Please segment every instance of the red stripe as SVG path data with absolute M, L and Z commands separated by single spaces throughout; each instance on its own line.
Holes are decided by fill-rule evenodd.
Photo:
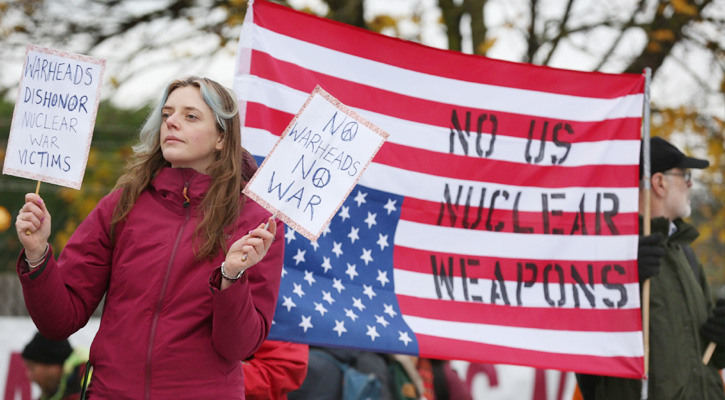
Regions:
M 600 215 L 595 212 L 585 212 L 582 224 L 582 213 L 574 212 L 563 212 L 556 216 L 558 200 L 547 197 L 549 212 L 518 211 L 516 215 L 513 210 L 518 193 L 508 193 L 508 200 L 500 193 L 495 199 L 491 210 L 493 191 L 488 189 L 482 196 L 483 187 L 462 187 L 452 184 L 448 193 L 441 193 L 441 202 L 435 202 L 409 197 L 405 198 L 400 218 L 407 221 L 464 229 L 493 231 L 513 234 L 515 217 L 518 229 L 526 229 L 527 233 L 544 234 L 559 232 L 569 235 L 585 235 L 597 235 L 597 220 L 599 220 L 599 235 L 608 236 L 614 234 L 601 213 L 610 210 L 603 205 Z M 619 235 L 636 235 L 638 231 L 638 213 L 618 213 L 610 218 Z M 521 199 L 525 199 L 525 194 L 521 194 Z M 483 207 L 478 207 L 483 199 Z M 496 208 L 504 206 L 511 209 Z M 546 223 L 548 214 L 548 230 Z M 468 201 L 469 191 L 471 197 Z
M 419 353 L 421 357 L 456 360 L 463 359 L 475 362 L 498 364 L 496 363 L 530 366 L 546 369 L 555 369 L 599 375 L 606 375 L 637 379 L 642 377 L 644 369 L 643 357 L 606 357 L 543 352 L 450 339 L 419 334 L 415 334 L 419 347 Z M 566 334 L 562 331 L 562 341 L 566 341 Z
M 395 269 L 427 274 L 433 279 L 433 261 L 440 276 L 440 270 L 443 266 L 448 277 L 452 266 L 453 276 L 459 278 L 465 275 L 468 280 L 472 279 L 497 280 L 496 274 L 499 273 L 504 281 L 528 283 L 543 283 L 546 278 L 551 285 L 558 285 L 560 281 L 566 284 L 576 284 L 575 273 L 585 284 L 589 284 L 589 265 L 592 266 L 592 284 L 602 284 L 604 275 L 608 284 L 624 284 L 637 282 L 636 260 L 611 262 L 605 261 L 588 262 L 582 261 L 544 260 L 511 259 L 490 257 L 481 257 L 414 249 L 404 246 L 396 245 L 394 249 L 393 262 Z M 515 303 L 515 293 L 509 293 L 510 302 Z M 618 268 L 612 265 L 618 265 L 623 269 L 624 273 Z M 608 264 L 612 267 L 605 268 Z M 498 262 L 498 272 L 496 266 Z
M 492 131 L 491 115 L 495 115 L 498 122 L 497 135 L 521 138 L 528 138 L 534 120 L 533 135 L 537 140 L 541 137 L 544 126 L 548 120 L 546 140 L 551 140 L 555 126 L 560 122 L 569 124 L 574 134 L 569 134 L 561 129 L 559 134 L 560 140 L 571 142 L 589 142 L 605 140 L 639 140 L 641 118 L 628 118 L 614 119 L 597 122 L 584 122 L 548 119 L 520 114 L 469 108 L 417 98 L 353 82 L 308 70 L 287 62 L 276 59 L 267 54 L 254 50 L 252 57 L 251 74 L 276 82 L 309 94 L 318 84 L 346 105 L 402 119 L 445 128 L 446 139 L 442 142 L 448 143 L 447 135 L 454 126 L 452 122 L 454 109 L 460 129 L 466 129 L 466 112 L 471 112 L 468 124 L 475 138 L 478 128 L 478 120 L 481 115 L 486 114 L 486 121 L 482 123 L 481 131 L 488 134 Z M 475 154 L 472 148 L 468 154 Z M 533 146 L 537 151 L 539 146 Z
M 271 108 L 259 103 L 251 102 L 247 102 L 247 107 L 245 119 L 245 126 L 248 127 L 266 130 L 275 135 L 280 137 L 293 118 L 294 114 L 287 113 L 276 109 Z
M 610 74 L 574 71 L 497 60 L 429 47 L 411 42 L 385 36 L 266 2 L 262 1 L 254 4 L 254 23 L 266 29 L 341 52 L 415 71 L 471 82 L 587 97 L 612 98 L 634 93 L 642 93 L 644 88 L 644 76 L 632 74 Z
M 544 166 L 525 164 L 522 156 L 521 163 L 486 159 L 438 152 L 391 143 L 386 143 L 379 151 L 373 160 L 378 163 L 430 175 L 456 179 L 530 187 L 554 188 L 577 187 L 595 187 L 614 188 L 637 187 L 638 183 L 639 169 L 638 165 L 588 165 L 575 167 L 555 166 Z
M 640 309 L 613 309 L 609 310 L 552 308 L 548 309 L 495 305 L 469 302 L 426 299 L 397 294 L 397 298 L 401 311 L 404 315 L 446 321 L 540 329 L 571 331 L 612 332 L 637 332 L 642 330 L 641 316 Z
M 594 165 L 575 167 L 523 164 L 525 160 L 522 153 L 522 163 L 517 163 L 431 151 L 388 142 L 379 151 L 374 160 L 378 163 L 427 174 L 458 179 L 522 186 L 554 188 L 573 187 L 634 187 L 638 185 L 639 169 L 637 165 Z M 266 130 L 279 136 L 286 128 L 293 115 L 257 103 L 249 102 L 245 126 Z M 572 214 L 571 221 L 576 217 Z

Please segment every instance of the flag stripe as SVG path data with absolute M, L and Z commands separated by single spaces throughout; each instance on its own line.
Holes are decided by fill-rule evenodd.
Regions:
M 499 195 L 494 200 L 492 192 L 483 188 L 478 189 L 454 187 L 437 202 L 408 198 L 405 202 L 406 206 L 402 211 L 401 218 L 408 221 L 431 225 L 437 225 L 475 230 L 483 230 L 510 233 L 524 229 L 529 233 L 540 234 L 560 233 L 568 235 L 611 235 L 615 232 L 609 227 L 602 213 L 590 212 L 562 212 L 558 215 L 559 205 L 547 195 L 548 211 L 543 211 L 543 204 L 540 211 L 516 212 L 510 209 L 500 209 L 500 203 L 507 200 Z M 618 213 L 610 218 L 618 235 L 636 235 L 638 231 L 638 215 L 634 213 Z M 490 206 L 493 201 L 494 208 L 477 206 L 481 204 Z
M 602 332 L 612 332 L 623 331 L 636 332 L 641 330 L 641 314 L 638 308 L 626 309 L 590 310 L 586 313 L 582 313 L 580 309 L 564 308 L 547 308 L 509 307 L 505 306 L 471 302 L 430 299 L 404 295 L 398 295 L 398 299 L 401 309 L 405 314 L 431 320 L 456 321 L 468 323 L 494 325 L 551 330 Z
M 520 212 L 529 212 L 540 213 L 542 209 L 542 195 L 550 196 L 552 191 L 534 187 L 524 188 L 508 185 L 478 182 L 472 180 L 454 179 L 419 173 L 401 168 L 392 167 L 372 162 L 360 179 L 360 184 L 388 192 L 430 202 L 444 202 L 446 190 L 456 192 L 460 186 L 465 194 L 470 187 L 476 194 L 486 187 L 487 193 L 507 191 L 509 198 L 499 197 L 496 203 L 497 210 L 513 210 L 518 191 L 522 193 L 518 202 Z M 555 193 L 564 195 L 564 199 L 556 199 L 556 207 L 564 213 L 574 213 L 581 212 L 582 198 L 585 213 L 597 213 L 597 195 L 600 196 L 600 212 L 612 210 L 613 205 L 611 200 L 602 197 L 605 192 L 617 197 L 619 204 L 619 215 L 635 215 L 637 211 L 638 188 L 559 188 Z M 259 155 L 267 154 L 274 144 L 277 137 L 253 128 L 245 128 L 243 134 L 243 144 L 252 154 Z
M 523 285 L 518 293 L 519 287 L 515 281 L 506 281 L 502 283 L 495 280 L 480 279 L 476 280 L 466 279 L 456 276 L 452 280 L 435 278 L 431 271 L 424 273 L 411 272 L 403 268 L 396 268 L 394 272 L 395 282 L 395 292 L 399 295 L 411 296 L 433 300 L 448 300 L 478 302 L 501 305 L 508 304 L 518 306 L 519 300 L 522 306 L 529 308 L 538 308 L 543 310 L 553 307 L 573 309 L 607 309 L 615 307 L 621 309 L 633 309 L 639 307 L 639 285 L 635 283 L 621 284 L 594 284 L 592 290 L 594 306 L 590 304 L 580 286 L 569 283 L 559 284 L 558 273 L 550 274 L 555 280 L 547 284 L 535 283 L 530 286 Z
M 637 183 L 639 167 L 631 165 L 592 165 L 576 167 L 526 164 L 522 151 L 519 157 L 518 163 L 475 157 L 469 157 L 422 149 L 418 149 L 393 143 L 388 143 L 376 154 L 375 162 L 427 174 L 450 177 L 456 179 L 473 179 L 478 181 L 513 184 L 520 186 L 534 186 L 556 188 L 571 186 L 589 186 L 593 183 L 600 187 L 630 187 Z M 262 121 L 253 108 L 247 127 L 263 128 Z M 551 156 L 560 158 L 569 154 L 570 149 Z M 277 117 L 281 122 L 290 120 L 286 118 Z M 276 126 L 280 133 L 285 129 L 281 126 Z M 521 149 L 526 149 L 525 145 L 521 141 Z M 566 175 L 566 180 L 561 179 L 562 174 Z M 269 116 L 278 116 L 276 112 Z
M 437 202 L 444 200 L 445 187 L 454 188 L 461 186 L 466 189 L 471 186 L 476 192 L 485 186 L 490 193 L 497 191 L 506 191 L 510 193 L 508 201 L 498 200 L 497 207 L 509 210 L 513 208 L 516 193 L 521 191 L 522 195 L 519 202 L 519 211 L 541 211 L 541 196 L 551 194 L 551 189 L 531 188 L 524 188 L 500 184 L 478 182 L 473 180 L 453 179 L 409 171 L 404 169 L 387 166 L 373 162 L 359 180 L 361 184 L 391 193 L 413 197 L 418 199 Z M 581 188 L 571 187 L 558 189 L 556 193 L 562 193 L 565 199 L 558 202 L 559 209 L 565 212 L 579 212 L 582 198 L 584 198 L 584 212 L 596 212 L 596 200 L 597 194 L 601 195 L 604 190 L 596 188 Z M 606 192 L 616 196 L 619 202 L 619 213 L 636 213 L 639 190 L 635 188 L 607 188 Z M 599 211 L 612 208 L 611 202 L 604 202 Z
M 528 187 L 555 188 L 570 187 L 586 187 L 594 185 L 607 188 L 622 187 L 631 187 L 638 183 L 638 167 L 633 165 L 619 166 L 606 165 L 573 167 L 529 165 L 433 152 L 388 143 L 375 155 L 374 162 L 426 174 L 448 177 L 454 179 L 471 179 L 477 181 Z
M 577 236 L 529 234 L 525 235 L 496 232 L 463 230 L 454 228 L 433 226 L 402 220 L 398 224 L 395 239 L 396 245 L 430 251 L 475 256 L 484 256 L 505 258 L 572 261 L 623 261 L 636 259 L 637 251 L 636 235 L 604 236 Z M 468 241 L 482 244 L 473 248 Z
M 618 139 L 626 137 L 626 127 L 639 126 L 641 119 L 626 115 L 630 118 L 613 119 L 611 115 L 599 115 L 587 116 L 582 109 L 568 110 L 548 110 L 540 106 L 531 106 L 532 110 L 525 112 L 514 103 L 505 108 L 498 102 L 480 104 L 474 92 L 465 97 L 466 92 L 462 92 L 460 97 L 445 98 L 431 94 L 426 97 L 418 93 L 409 94 L 392 90 L 389 82 L 372 82 L 364 83 L 354 77 L 342 78 L 338 75 L 326 74 L 307 69 L 297 63 L 278 60 L 266 53 L 254 50 L 255 62 L 252 66 L 252 74 L 262 79 L 278 82 L 303 93 L 311 91 L 316 85 L 320 85 L 348 105 L 374 112 L 383 113 L 402 119 L 446 128 L 450 126 L 453 117 L 452 112 L 456 110 L 456 119 L 464 128 L 466 121 L 466 112 L 471 112 L 471 130 L 477 129 L 479 116 L 484 114 L 488 116 L 481 126 L 482 132 L 489 133 L 492 128 L 491 115 L 496 115 L 500 135 L 523 138 L 527 138 L 532 128 L 531 121 L 537 121 L 533 128 L 533 133 L 540 137 L 545 119 L 554 119 L 548 126 L 550 136 L 556 122 L 568 123 L 571 132 L 562 130 L 559 134 L 573 141 L 594 141 L 606 139 Z M 556 102 L 556 98 L 538 98 L 530 101 Z M 495 96 L 517 96 L 519 93 L 496 93 Z M 634 107 L 628 103 L 617 107 Z M 568 102 L 560 107 L 573 107 Z M 421 114 L 421 108 L 429 111 Z M 433 85 L 441 83 L 429 82 Z M 613 110 L 615 114 L 621 111 Z
M 353 109 L 377 125 L 395 134 L 386 142 L 414 148 L 449 154 L 466 155 L 458 143 L 451 154 L 450 147 L 451 132 L 448 126 L 440 127 L 423 123 L 412 122 L 362 109 Z M 587 141 L 571 143 L 571 148 L 566 160 L 566 167 L 573 167 L 589 165 L 632 165 L 631 160 L 639 154 L 640 140 L 618 140 L 592 141 L 588 136 Z M 294 113 L 276 109 L 278 105 L 283 107 L 290 102 L 279 102 L 271 105 L 250 101 L 247 107 L 247 126 L 264 130 L 276 136 L 273 140 L 282 134 Z M 495 140 L 495 149 L 487 160 L 509 161 L 525 164 L 525 152 L 527 141 L 525 135 L 520 138 L 504 135 L 500 131 Z M 552 155 L 561 157 L 562 151 L 554 145 L 549 134 L 544 148 L 543 159 L 548 163 Z M 491 134 L 486 133 L 481 136 L 481 146 L 483 155 L 490 149 Z M 475 132 L 470 141 L 470 155 L 477 157 L 477 140 Z M 532 157 L 538 156 L 539 147 L 538 137 L 531 150 Z M 617 132 L 627 131 L 627 127 L 613 126 Z M 252 96 L 253 98 L 263 100 L 263 96 Z M 253 91 L 258 94 L 263 88 L 256 86 L 259 90 Z M 640 121 L 635 121 L 638 126 Z M 614 120 L 619 122 L 624 120 Z
M 423 318 L 405 315 L 404 318 L 409 326 L 419 335 L 425 335 L 442 337 L 474 343 L 482 343 L 500 346 L 510 346 L 514 348 L 536 351 L 563 354 L 600 356 L 605 357 L 635 357 L 644 355 L 641 340 L 642 332 L 597 332 L 571 331 L 567 332 L 567 340 L 561 341 L 561 331 L 553 330 L 525 328 L 483 324 L 476 324 Z M 592 343 L 607 343 L 603 347 L 592 346 Z
M 414 249 L 396 244 L 394 255 L 397 270 L 414 272 L 431 275 L 434 261 L 438 271 L 444 266 L 448 277 L 449 265 L 452 265 L 455 276 L 462 276 L 461 266 L 463 262 L 466 278 L 492 280 L 499 279 L 496 275 L 499 270 L 501 279 L 513 282 L 520 280 L 526 283 L 542 283 L 546 280 L 553 283 L 562 282 L 566 284 L 574 284 L 580 281 L 586 284 L 590 284 L 589 267 L 592 271 L 591 284 L 619 284 L 638 283 L 638 278 L 636 272 L 636 260 L 630 260 L 617 262 L 607 261 L 594 262 L 590 261 L 548 260 L 540 259 L 536 260 L 519 258 L 473 257 L 446 252 L 435 252 L 428 250 Z M 561 277 L 557 265 L 563 270 Z M 553 266 L 547 269 L 549 265 Z
M 595 356 L 583 354 L 575 354 L 535 351 L 503 345 L 495 345 L 484 343 L 478 343 L 422 334 L 417 334 L 421 357 L 441 357 L 438 353 L 428 351 L 428 349 L 446 349 L 445 357 L 452 360 L 465 359 L 473 362 L 510 364 L 530 366 L 538 368 L 555 369 L 570 371 L 575 366 L 576 370 L 585 373 L 600 375 L 611 375 L 634 379 L 640 379 L 643 375 L 638 371 L 643 371 L 643 358 L 639 356 L 628 357 L 624 356 Z
M 644 95 L 633 94 L 607 99 L 575 96 L 474 83 L 408 70 L 335 51 L 293 38 L 283 36 L 262 28 L 254 32 L 258 39 L 254 41 L 253 50 L 269 54 L 273 58 L 305 69 L 306 76 L 313 71 L 345 81 L 356 82 L 364 86 L 384 88 L 388 91 L 415 98 L 489 110 L 576 121 L 597 121 L 608 119 L 636 117 L 640 115 Z M 257 75 L 261 72 L 252 64 L 251 74 Z M 329 89 L 331 94 L 338 98 L 337 91 Z M 353 64 L 357 68 L 348 68 Z
M 355 29 L 329 20 L 321 20 L 316 16 L 299 14 L 283 7 L 270 5 L 274 12 L 265 13 L 262 17 L 253 19 L 256 25 L 289 37 L 296 37 L 306 42 L 317 44 L 335 51 L 396 66 L 407 70 L 439 75 L 470 82 L 568 94 L 576 96 L 589 96 L 609 98 L 635 93 L 642 93 L 644 84 L 640 75 L 588 73 L 555 69 L 488 59 L 483 63 L 480 57 L 442 50 L 439 50 L 394 38 L 375 35 L 368 31 Z M 308 24 L 324 24 L 325 29 L 299 29 Z M 430 60 L 444 57 L 448 62 L 421 62 L 421 60 Z

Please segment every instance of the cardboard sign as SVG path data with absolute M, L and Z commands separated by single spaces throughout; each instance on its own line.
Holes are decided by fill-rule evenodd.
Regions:
M 3 170 L 7 174 L 69 187 L 80 190 L 86 166 L 100 97 L 100 88 L 105 68 L 105 61 L 90 57 L 32 45 L 28 45 L 13 116 Z
M 243 191 L 248 196 L 272 212 L 288 225 L 312 241 L 317 240 L 355 185 L 363 172 L 389 135 L 345 106 L 321 88 L 317 86 L 300 110 L 287 127 L 268 156 Z

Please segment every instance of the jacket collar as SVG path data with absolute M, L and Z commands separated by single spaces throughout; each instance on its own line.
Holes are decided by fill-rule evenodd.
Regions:
M 181 211 L 185 208 L 184 204 L 188 202 L 188 205 L 192 211 L 196 211 L 204 197 L 212 179 L 208 175 L 202 174 L 190 168 L 178 168 L 164 167 L 156 176 L 150 184 L 155 191 L 156 196 L 161 198 L 164 205 L 168 208 L 174 211 Z
M 659 232 L 671 242 L 680 242 L 686 244 L 692 243 L 699 235 L 699 233 L 693 225 L 687 223 L 680 218 L 673 221 L 678 230 L 673 235 L 669 236 L 670 220 L 664 217 L 659 217 L 651 220 L 651 233 Z M 642 222 L 641 216 L 639 221 Z

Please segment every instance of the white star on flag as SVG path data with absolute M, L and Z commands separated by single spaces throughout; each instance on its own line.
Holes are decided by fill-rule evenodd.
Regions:
M 353 307 L 354 307 L 358 308 L 361 312 L 365 309 L 365 305 L 363 305 L 361 299 L 353 297 L 352 296 L 353 302 Z
M 323 296 L 323 301 L 327 301 L 330 305 L 335 301 L 332 297 L 330 292 L 327 292 L 323 290 L 322 292 Z
M 309 271 L 305 271 L 305 276 L 303 279 L 308 282 L 311 287 L 315 281 L 316 283 L 316 281 L 313 276 L 313 272 Z
M 389 315 L 392 318 L 394 318 L 397 314 L 396 310 L 395 312 L 392 305 L 384 304 L 384 313 Z
M 349 207 L 347 206 L 342 206 L 340 211 L 338 215 L 342 218 L 343 222 L 347 219 L 350 218 L 349 209 Z
M 313 326 L 311 323 L 311 316 L 307 317 L 303 316 L 301 316 L 302 320 L 298 326 L 299 326 L 303 328 L 305 333 L 306 333 L 308 328 L 313 328 Z
M 368 226 L 369 230 L 370 228 L 371 230 L 372 226 L 377 224 L 376 219 L 377 213 L 373 213 L 369 212 L 367 213 L 367 217 L 364 221 Z
M 354 264 L 349 264 L 348 262 L 347 267 L 347 269 L 345 273 L 346 274 L 350 276 L 350 280 L 353 280 L 356 276 L 360 276 L 359 275 L 356 270 L 356 265 Z
M 380 334 L 378 334 L 375 326 L 366 325 L 367 327 L 367 331 L 366 335 L 370 336 L 372 341 L 374 341 L 376 337 L 380 337 Z
M 335 253 L 338 258 L 343 254 L 343 252 L 341 248 L 342 244 L 343 243 L 338 243 L 334 241 L 333 242 L 333 248 L 332 252 Z
M 395 206 L 395 205 L 397 201 L 398 200 L 388 199 L 386 204 L 383 208 L 387 210 L 389 216 L 392 212 L 398 211 L 397 210 L 397 208 Z
M 387 284 L 385 283 L 389 283 L 389 279 L 387 277 L 387 271 L 378 270 L 378 277 L 375 279 L 380 282 L 383 287 Z
M 285 233 L 285 238 L 287 242 L 285 243 L 289 244 L 292 241 L 296 239 L 295 232 L 293 229 L 287 229 Z
M 333 288 L 337 289 L 338 290 L 338 294 L 340 294 L 342 290 L 345 290 L 345 286 L 342 284 L 341 279 L 339 279 L 333 278 Z
M 367 266 L 369 262 L 372 262 L 373 260 L 371 253 L 372 255 L 372 250 L 370 250 L 363 248 L 363 253 L 360 258 L 365 261 L 365 265 Z
M 293 293 L 297 294 L 301 299 L 304 295 L 305 294 L 302 288 L 301 284 L 294 283 L 294 288 Z
M 290 297 L 284 296 L 283 297 L 284 301 L 282 305 L 282 306 L 287 307 L 287 311 L 290 312 L 292 307 L 296 307 L 296 305 L 292 300 Z
M 313 248 L 316 252 L 320 246 L 317 242 L 318 241 L 313 241 L 315 242 L 311 242 L 310 244 Z
M 400 337 L 399 335 L 399 340 L 404 342 L 404 343 L 407 348 L 408 343 L 411 342 L 412 342 L 412 340 L 409 336 L 407 332 L 405 332 L 399 331 Z
M 359 233 L 359 228 L 351 227 L 351 231 L 350 232 L 347 236 L 348 237 L 351 239 L 351 243 L 354 243 L 356 239 L 357 241 L 359 238 L 358 231 Z
M 362 191 L 358 190 L 356 197 L 354 199 L 358 206 L 359 207 L 363 204 L 367 203 L 366 202 L 367 193 L 362 193 Z
M 321 265 L 324 270 L 324 272 L 328 272 L 328 270 L 332 269 L 332 267 L 330 263 L 330 258 L 326 257 L 323 256 L 323 261 L 322 265 Z
M 344 326 L 344 321 L 341 321 L 335 320 L 335 328 L 332 329 L 337 332 L 339 337 L 343 334 L 341 333 L 347 332 L 347 330 Z
M 385 320 L 383 316 L 381 316 L 375 315 L 376 321 L 376 322 L 380 324 L 384 327 L 388 327 L 386 326 L 390 323 L 389 322 Z
M 354 311 L 353 310 L 345 308 L 344 310 L 347 317 L 351 318 L 353 322 L 359 317 L 354 313 Z
M 377 242 L 375 243 L 378 244 L 380 246 L 380 250 L 382 251 L 387 247 L 389 246 L 388 241 L 388 235 L 384 235 L 379 233 L 379 238 Z
M 328 311 L 324 306 L 322 303 L 320 303 L 314 302 L 315 308 L 316 311 L 320 312 L 321 316 L 324 316 L 325 312 L 329 312 Z
M 373 288 L 374 287 L 363 284 L 363 288 L 364 288 L 363 294 L 368 296 L 371 301 L 373 297 L 377 295 L 376 294 L 373 290 Z
M 295 265 L 297 265 L 305 261 L 305 257 L 306 250 L 302 250 L 298 248 L 297 250 L 297 254 L 292 258 L 295 260 Z

